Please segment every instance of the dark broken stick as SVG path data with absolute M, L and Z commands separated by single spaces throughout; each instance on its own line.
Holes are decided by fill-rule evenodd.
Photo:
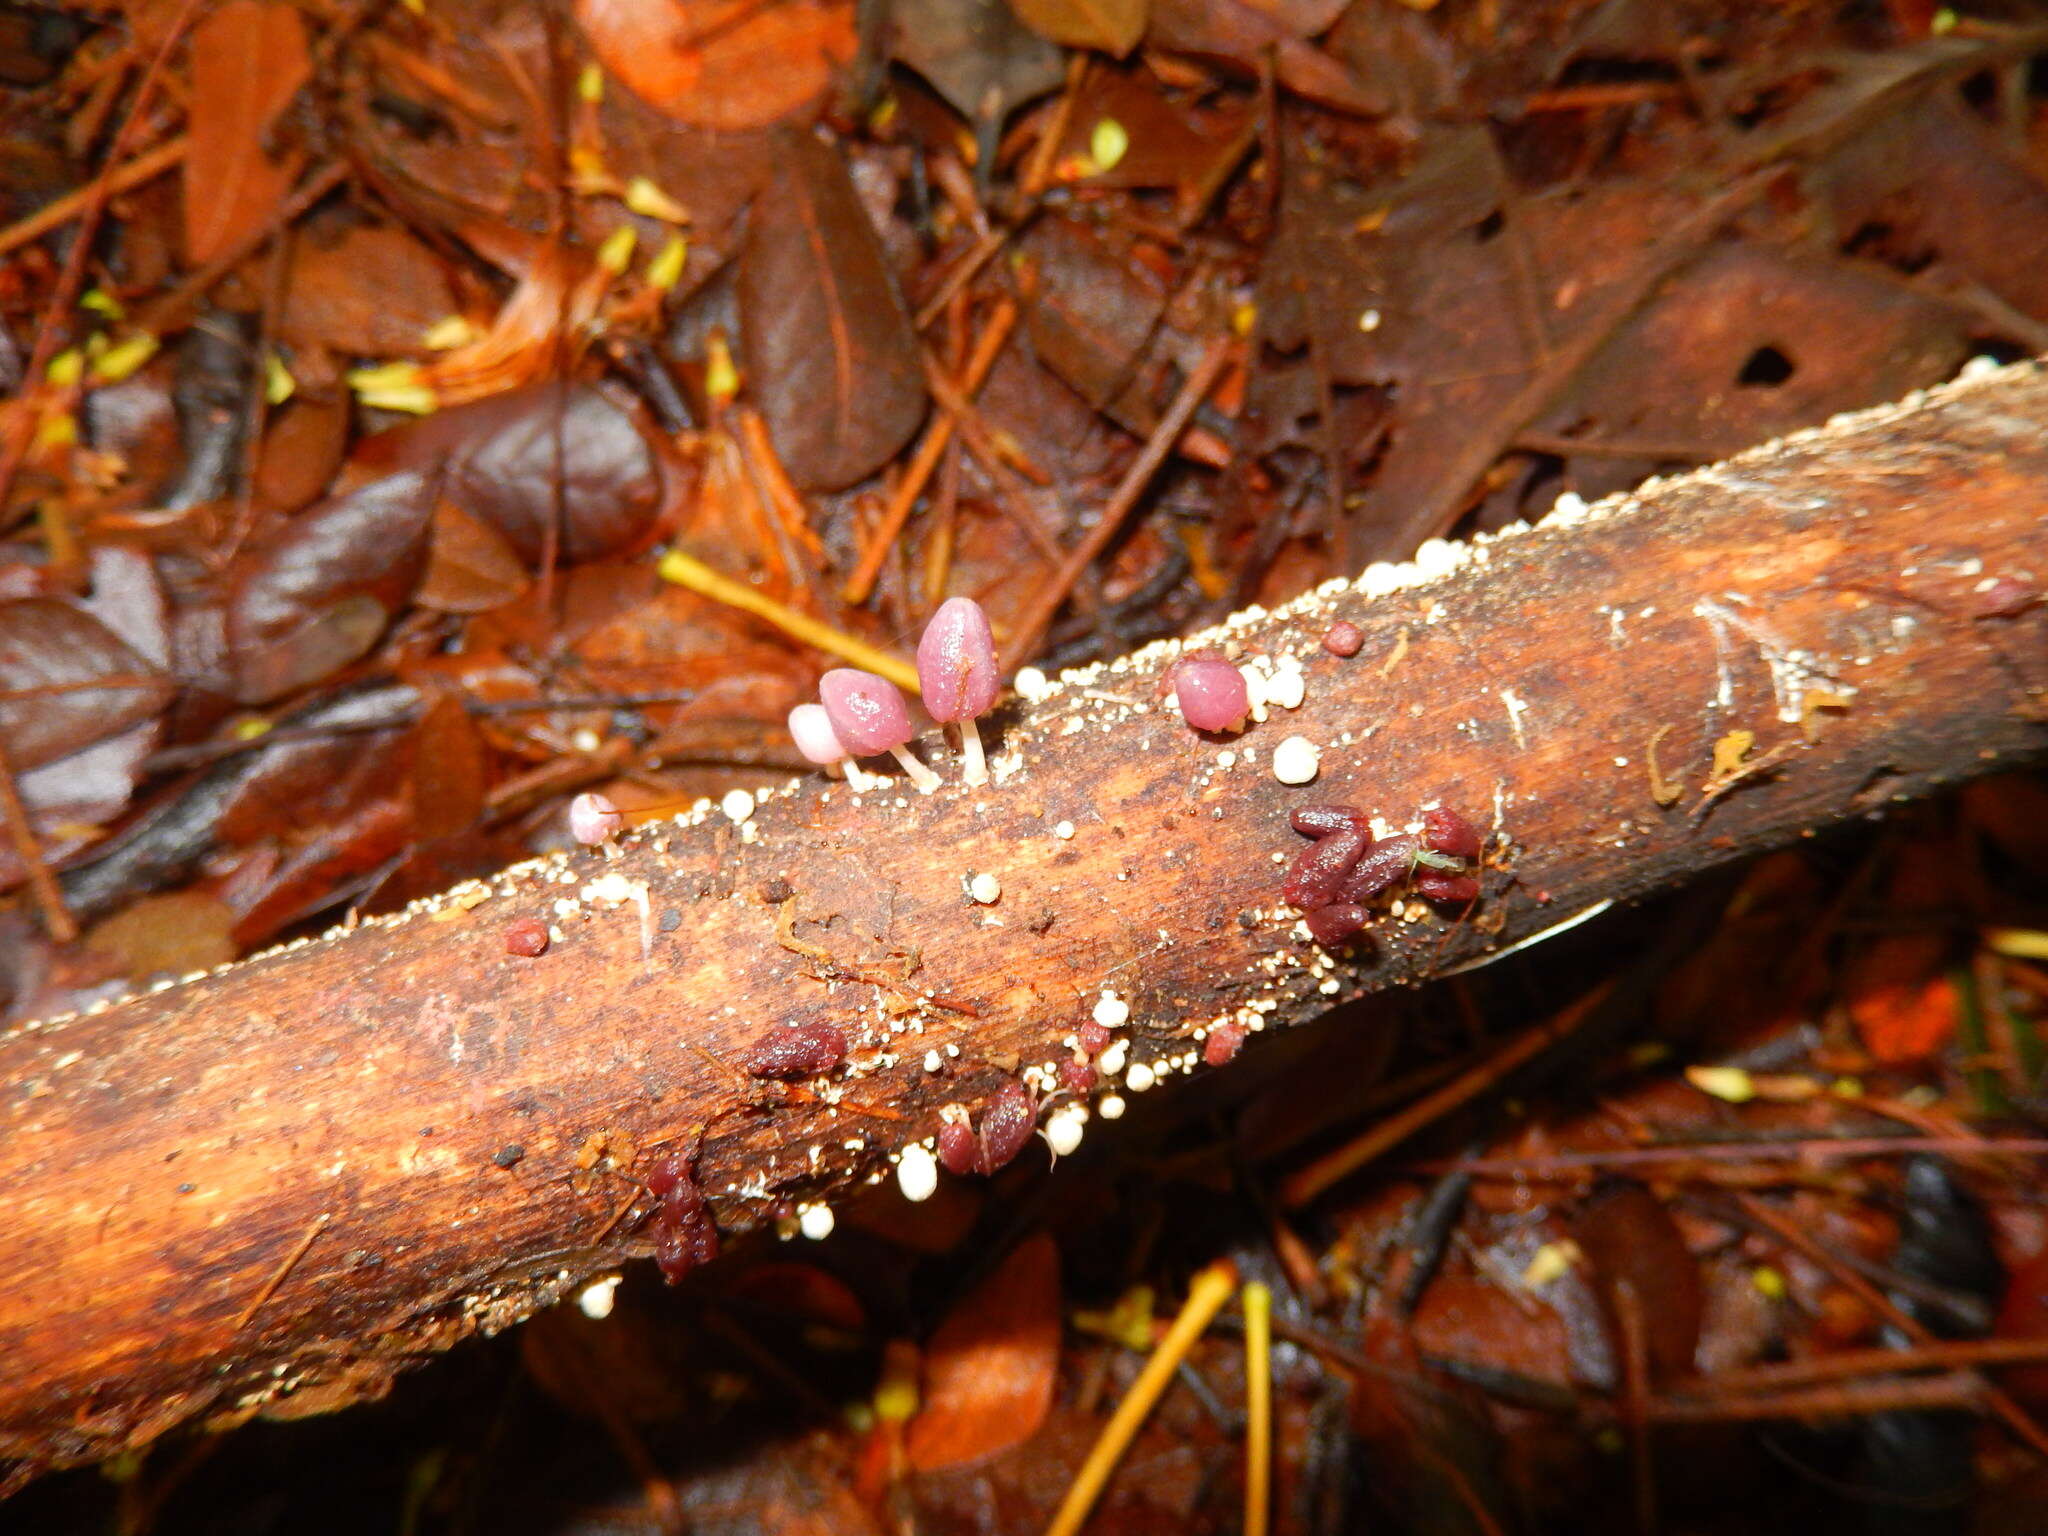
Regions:
M 815 779 L 627 836 L 623 854 L 540 861 L 416 907 L 80 1016 L 12 1026 L 0 1042 L 0 1450 L 24 1474 L 139 1444 L 181 1421 L 311 1411 L 377 1393 L 404 1362 L 524 1318 L 650 1251 L 655 1201 L 630 1197 L 663 1152 L 672 1230 L 701 1245 L 763 1223 L 819 1232 L 858 1185 L 892 1179 L 928 1191 L 943 1113 L 1001 1125 L 1006 1155 L 1037 1116 L 1060 1143 L 1080 1136 L 1079 1109 L 1055 1090 L 1079 1036 L 1098 1039 L 1093 1116 L 1200 1060 L 1209 1030 L 1277 1029 L 1365 991 L 1422 980 L 1739 857 L 2048 749 L 2048 612 L 2039 601 L 2048 474 L 2048 375 L 2029 364 L 1853 418 L 1548 526 L 1333 584 L 1274 614 L 1251 612 L 1190 643 L 1299 657 L 1307 698 L 1236 739 L 1199 738 L 1156 699 L 1171 645 L 1076 674 L 1001 717 L 991 787 L 865 795 Z M 1414 907 L 1374 922 L 1371 947 L 1333 958 L 1304 940 L 1279 896 L 1294 807 L 1339 800 L 1403 822 L 1438 799 L 1490 830 L 1484 896 L 1462 923 Z M 772 1029 L 841 1031 L 846 1053 L 808 1081 L 759 1083 L 734 1070 Z M 1719 744 L 1743 730 L 1772 763 L 1700 810 Z M 1277 746 L 1295 735 L 1321 751 L 1317 781 L 1289 788 L 1271 772 Z M 541 955 L 511 953 L 508 935 L 540 920 L 555 931 Z M 1339 618 L 1362 632 L 1348 659 L 1320 644 Z M 1678 798 L 1661 805 L 1646 760 L 1651 738 Z

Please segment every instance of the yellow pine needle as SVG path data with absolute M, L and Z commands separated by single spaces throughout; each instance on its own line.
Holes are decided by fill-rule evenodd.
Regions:
M 1984 930 L 1983 938 L 1988 947 L 1998 954 L 2014 958 L 2041 960 L 2048 960 L 2048 932 L 2012 927 L 1994 927 Z
M 1271 1410 L 1271 1292 L 1265 1284 L 1253 1282 L 1244 1285 L 1241 1300 L 1245 1331 L 1247 1409 L 1244 1536 L 1267 1536 L 1270 1499 L 1272 1431 Z
M 1197 1337 L 1204 1331 L 1236 1286 L 1236 1268 L 1226 1259 L 1206 1267 L 1192 1281 L 1186 1303 L 1095 1443 L 1047 1530 L 1047 1536 L 1076 1536 L 1126 1449 Z
M 717 601 L 756 615 L 802 642 L 840 657 L 856 666 L 886 678 L 914 694 L 919 691 L 915 666 L 759 593 L 742 582 L 728 578 L 680 551 L 672 550 L 659 561 L 658 573 L 662 578 Z

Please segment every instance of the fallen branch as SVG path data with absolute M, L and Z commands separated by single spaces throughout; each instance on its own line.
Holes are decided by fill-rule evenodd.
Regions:
M 473 1332 L 504 1328 L 646 1251 L 652 1149 L 689 1159 L 725 1233 L 780 1221 L 888 1176 L 899 1148 L 934 1136 L 947 1103 L 977 1113 L 1021 1071 L 1045 1100 L 1083 1022 L 1129 1010 L 1120 1095 L 1195 1064 L 1212 1025 L 1280 1028 L 1353 996 L 1474 963 L 1595 907 L 1675 885 L 1706 868 L 2042 751 L 2048 668 L 2041 509 L 2048 506 L 2048 375 L 2022 365 L 1822 429 L 1541 528 L 1326 587 L 1278 613 L 1244 613 L 1200 642 L 1301 658 L 1308 697 L 1233 741 L 1197 738 L 1159 701 L 1168 645 L 1069 678 L 1003 719 L 994 787 L 860 796 L 818 780 L 638 832 L 615 862 L 594 854 L 536 862 L 413 908 L 78 1016 L 15 1026 L 0 1042 L 0 1451 L 26 1473 L 140 1444 L 183 1420 L 311 1411 L 377 1393 L 401 1366 Z M 1462 922 L 1410 907 L 1376 922 L 1371 946 L 1338 961 L 1303 940 L 1278 896 L 1291 807 L 1340 800 L 1402 822 L 1439 799 L 1492 829 L 1484 899 Z M 787 1023 L 840 1025 L 852 1044 L 846 1065 L 786 1088 L 738 1070 L 767 1030 Z M 1276 744 L 1297 733 L 1322 748 L 1318 782 L 1289 789 L 1269 771 Z M 514 921 L 540 918 L 558 935 L 543 956 L 507 953 Z M 1364 648 L 1347 661 L 1319 645 L 1339 617 L 1363 630 Z M 992 905 L 965 894 L 975 874 L 1000 884 Z

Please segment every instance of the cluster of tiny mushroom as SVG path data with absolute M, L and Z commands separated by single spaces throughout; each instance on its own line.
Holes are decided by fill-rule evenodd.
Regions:
M 1318 944 L 1336 949 L 1364 930 L 1368 903 L 1386 891 L 1404 888 L 1435 903 L 1467 903 L 1479 894 L 1471 869 L 1482 847 L 1478 831 L 1455 811 L 1426 811 L 1420 834 L 1374 839 L 1369 818 L 1345 805 L 1295 810 L 1290 824 L 1315 841 L 1295 860 L 1283 890 Z M 1075 1150 L 1099 1071 L 1141 1089 L 1154 1075 L 1111 1032 L 1128 1019 L 1128 1006 L 1108 991 L 1072 1038 L 1073 1056 L 1040 1088 L 1073 1095 L 1039 1127 L 1039 1105 L 1026 1082 L 1006 1077 L 975 1123 L 963 1105 L 944 1105 L 934 1142 L 907 1145 L 897 1159 L 898 1184 L 909 1200 L 920 1201 L 934 1193 L 939 1172 L 989 1175 L 1008 1164 L 1039 1130 L 1057 1155 Z M 915 732 L 907 702 L 893 682 L 872 672 L 840 667 L 820 678 L 819 702 L 799 705 L 787 717 L 791 736 L 804 757 L 861 790 L 883 782 L 865 775 L 856 758 L 889 753 L 922 794 L 938 789 L 940 777 L 908 749 Z M 990 779 L 975 720 L 994 706 L 1000 676 L 988 617 L 974 600 L 957 596 L 940 605 L 916 649 L 921 702 L 932 720 L 959 730 L 963 783 L 978 787 Z M 1212 652 L 1184 656 L 1167 676 L 1176 709 L 1192 730 L 1228 734 L 1266 717 L 1267 706 L 1299 707 L 1303 683 L 1298 661 L 1286 656 L 1277 672 L 1239 666 Z M 716 1252 L 717 1233 L 687 1159 L 672 1154 L 658 1163 L 648 1183 L 658 1202 L 653 1231 L 661 1269 L 672 1282 Z M 834 1070 L 847 1055 L 847 1035 L 836 1025 L 786 1026 L 771 1031 L 744 1062 L 749 1076 L 786 1082 Z M 575 840 L 615 856 L 625 817 L 601 794 L 581 794 L 570 804 L 569 825 Z M 1291 737 L 1274 751 L 1274 773 L 1285 783 L 1306 783 L 1316 776 L 1315 748 L 1303 738 Z M 1210 1030 L 1203 1057 L 1217 1067 L 1234 1057 L 1246 1030 L 1230 1022 Z M 1355 656 L 1363 639 L 1355 626 L 1341 622 L 1323 639 L 1332 655 Z M 828 1207 L 809 1207 L 800 1229 L 819 1238 L 831 1230 Z M 1098 1106 L 1105 1119 L 1122 1113 L 1123 1098 L 1111 1093 Z

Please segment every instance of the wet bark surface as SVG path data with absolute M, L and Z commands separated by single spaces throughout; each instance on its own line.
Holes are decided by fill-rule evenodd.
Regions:
M 893 1155 L 1021 1075 L 1045 1113 L 1081 1024 L 1116 1019 L 1127 1062 L 1094 1103 L 1196 1066 L 1212 1026 L 1283 1027 L 1366 991 L 1427 980 L 1606 903 L 1669 887 L 1711 866 L 2041 752 L 2048 621 L 2038 597 L 2048 473 L 2048 377 L 2021 365 L 1474 547 L 1443 546 L 1185 642 L 1301 661 L 1306 699 L 1229 739 L 1190 733 L 1163 697 L 1171 644 L 1073 675 L 998 715 L 992 787 L 919 797 L 899 780 L 864 796 L 812 779 L 764 793 L 742 821 L 715 804 L 629 836 L 620 855 L 541 860 L 412 908 L 90 1013 L 15 1027 L 0 1042 L 0 1394 L 0 1449 L 24 1470 L 101 1456 L 193 1417 L 305 1411 L 375 1393 L 404 1362 L 520 1319 L 649 1249 L 643 1178 L 659 1155 L 684 1155 L 726 1232 L 790 1218 L 890 1175 Z M 1410 902 L 1378 914 L 1356 951 L 1331 957 L 1304 940 L 1279 896 L 1295 807 L 1347 803 L 1402 827 L 1435 802 L 1463 811 L 1489 833 L 1482 899 L 1462 916 Z M 843 1067 L 793 1085 L 750 1079 L 740 1065 L 771 1028 L 831 1022 L 851 1041 Z M 1274 750 L 1293 735 L 1321 749 L 1313 784 L 1278 783 Z M 531 918 L 554 930 L 544 955 L 508 953 L 508 929 Z M 1339 619 L 1364 632 L 1348 660 L 1320 643 Z M 993 903 L 967 894 L 976 874 L 996 877 Z

